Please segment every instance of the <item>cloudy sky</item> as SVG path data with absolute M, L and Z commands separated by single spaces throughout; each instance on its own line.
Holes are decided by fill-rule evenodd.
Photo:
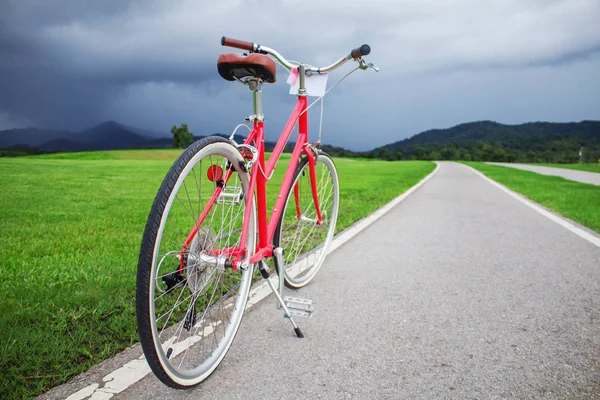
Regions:
M 381 67 L 381 72 L 357 70 L 326 96 L 324 106 L 323 141 L 357 150 L 368 149 L 408 137 L 427 129 L 448 127 L 464 122 L 484 119 L 513 124 L 531 121 L 576 121 L 600 118 L 600 0 L 385 0 L 355 1 L 226 0 L 217 2 L 202 0 L 100 0 L 0 0 L 0 129 L 29 126 L 79 130 L 109 119 L 147 129 L 168 132 L 172 124 L 187 123 L 195 134 L 228 133 L 252 110 L 251 93 L 239 83 L 225 81 L 217 74 L 216 61 L 221 52 L 237 51 L 219 46 L 221 35 L 256 42 L 276 49 L 288 58 L 314 65 L 327 65 L 365 42 L 372 47 L 367 60 Z M 296 100 L 288 94 L 287 72 L 279 67 L 277 83 L 264 88 L 267 139 L 276 139 Z M 330 85 L 355 66 L 349 63 L 329 76 Z M 311 128 L 318 128 L 319 108 L 311 108 Z

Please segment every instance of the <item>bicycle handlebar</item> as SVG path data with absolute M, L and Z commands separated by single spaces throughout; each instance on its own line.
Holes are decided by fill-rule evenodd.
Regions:
M 283 57 L 282 55 L 275 50 L 265 46 L 262 46 L 256 43 L 229 38 L 223 36 L 221 40 L 221 45 L 263 54 L 269 54 L 275 58 L 288 70 L 290 70 L 296 66 Z M 363 45 L 352 50 L 348 55 L 343 57 L 331 65 L 324 67 L 309 67 L 305 68 L 305 72 L 312 72 L 320 74 L 324 74 L 328 73 L 344 64 L 347 61 L 351 59 L 358 60 L 364 56 L 370 54 L 370 46 L 364 43 Z
M 221 45 L 231 47 L 237 48 L 239 49 L 253 51 L 254 49 L 254 43 L 239 40 L 230 38 L 226 38 L 224 35 L 221 40 Z
M 368 55 L 370 52 L 370 46 L 366 44 L 352 50 L 350 54 L 354 59 L 356 59 L 360 57 Z

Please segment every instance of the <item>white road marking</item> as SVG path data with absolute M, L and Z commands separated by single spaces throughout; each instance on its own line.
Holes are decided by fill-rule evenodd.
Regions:
M 577 226 L 565 218 L 550 212 L 540 206 L 536 203 L 511 190 L 505 186 L 493 180 L 474 168 L 469 167 L 476 173 L 511 196 L 547 218 L 558 224 L 591 243 L 600 248 L 600 238 Z
M 81 400 L 86 398 L 92 395 L 94 392 L 99 386 L 96 382 L 72 394 L 65 399 L 68 400 Z
M 100 390 L 109 393 L 116 394 L 121 392 L 141 379 L 151 371 L 145 359 L 134 359 L 125 364 L 120 368 L 107 375 L 103 379 L 105 385 Z
M 107 400 L 113 397 L 115 395 L 114 394 L 102 391 L 102 389 L 97 390 L 99 391 L 95 391 L 90 400 Z
M 107 400 L 127 389 L 150 373 L 150 369 L 143 355 L 138 358 L 130 361 L 104 377 L 103 381 L 107 383 L 101 388 L 97 383 L 89 385 L 67 397 L 66 400 L 82 400 L 88 398 L 92 400 Z M 440 167 L 436 162 L 436 168 L 419 182 L 402 194 L 364 218 L 338 234 L 332 241 L 328 254 L 332 252 L 377 220 L 406 198 L 433 176 Z M 246 309 L 251 308 L 270 295 L 271 290 L 267 282 L 263 282 L 250 291 Z M 278 278 L 275 274 L 269 278 L 273 284 L 278 288 Z M 181 350 L 177 350 L 178 354 L 186 349 L 186 346 L 182 346 Z M 200 339 L 191 338 L 192 345 Z M 182 344 L 184 340 L 176 344 Z

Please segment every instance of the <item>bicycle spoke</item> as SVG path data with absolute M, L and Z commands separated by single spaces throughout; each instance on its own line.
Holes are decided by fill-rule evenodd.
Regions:
M 290 190 L 278 235 L 279 245 L 284 248 L 285 283 L 294 287 L 300 287 L 309 282 L 318 270 L 327 254 L 328 247 L 335 228 L 335 221 L 337 217 L 337 184 L 334 180 L 334 167 L 329 158 L 319 156 L 315 165 L 316 192 L 322 223 L 318 225 L 318 216 L 314 198 L 309 164 L 305 163 L 295 182 L 298 187 L 297 193 L 298 199 L 293 195 L 294 185 Z M 299 204 L 301 219 L 297 218 L 296 204 Z
M 211 372 L 219 355 L 228 349 L 241 320 L 251 283 L 253 267 L 250 271 L 223 270 L 214 262 L 201 261 L 202 254 L 213 254 L 221 249 L 235 250 L 239 243 L 245 211 L 245 200 L 237 201 L 228 194 L 243 192 L 248 188 L 248 175 L 233 167 L 239 164 L 239 151 L 223 139 L 201 139 L 194 150 L 187 149 L 178 160 L 187 160 L 186 167 L 169 171 L 174 177 L 164 179 L 159 195 L 163 196 L 154 206 L 149 217 L 159 229 L 153 233 L 156 240 L 143 244 L 147 252 L 154 254 L 151 268 L 152 276 L 143 284 L 153 289 L 142 300 L 149 299 L 153 304 L 149 321 L 153 329 L 148 329 L 148 325 L 140 324 L 141 339 L 145 342 L 144 351 L 156 352 L 155 356 L 165 376 L 187 381 Z M 216 166 L 229 173 L 228 186 L 220 189 L 225 193 L 212 203 L 208 200 L 214 197 L 217 183 L 210 180 L 205 171 L 207 166 Z M 256 228 L 253 209 L 248 232 L 248 244 L 253 251 Z M 194 229 L 195 233 L 183 252 L 189 233 Z M 149 337 L 155 344 L 147 346 Z M 210 149 L 201 143 L 211 143 Z M 204 214 L 203 221 L 198 220 Z M 228 163 L 233 168 L 227 169 Z M 204 154 L 196 156 L 197 152 Z
M 214 294 L 218 285 L 218 283 L 222 274 L 217 278 L 217 282 L 214 283 L 214 287 L 213 292 L 209 301 L 208 303 L 209 305 L 214 297 Z M 197 331 L 193 331 L 193 325 L 189 330 L 188 339 L 189 339 L 194 335 L 195 337 Z M 186 357 L 188 353 L 189 349 L 188 349 L 180 361 L 179 368 L 182 364 Z M 196 318 L 194 314 L 194 326 L 196 323 Z M 188 310 L 188 313 L 192 308 L 191 306 Z M 196 298 L 197 300 L 197 295 Z

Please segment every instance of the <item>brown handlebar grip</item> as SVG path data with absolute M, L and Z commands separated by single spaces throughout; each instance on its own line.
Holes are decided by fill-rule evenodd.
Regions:
M 370 46 L 366 44 L 363 44 L 363 45 L 359 47 L 352 50 L 351 52 L 351 56 L 355 59 L 356 59 L 360 57 L 368 55 L 370 52 Z
M 255 45 L 251 42 L 244 41 L 230 38 L 226 38 L 224 35 L 221 40 L 221 45 L 240 49 L 244 50 L 253 51 Z

